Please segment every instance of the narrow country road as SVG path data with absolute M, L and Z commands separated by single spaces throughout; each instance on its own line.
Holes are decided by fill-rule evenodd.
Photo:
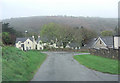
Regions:
M 31 80 L 34 81 L 116 81 L 118 80 L 118 76 L 116 75 L 112 75 L 99 72 L 89 69 L 84 66 L 80 64 L 74 59 L 73 58 L 74 55 L 82 54 L 82 53 L 66 52 L 43 52 L 49 55 L 48 56 L 44 63 L 43 63 L 38 71 L 35 75 L 33 79 Z

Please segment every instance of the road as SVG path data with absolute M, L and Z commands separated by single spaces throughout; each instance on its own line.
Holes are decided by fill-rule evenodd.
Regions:
M 78 63 L 73 57 L 75 55 L 80 55 L 85 53 L 81 53 L 67 52 L 43 52 L 49 55 L 48 56 L 47 58 L 41 66 L 37 72 L 32 80 L 33 81 L 116 81 L 118 80 L 118 76 L 116 75 L 107 74 L 96 71 L 89 69 L 86 67 Z

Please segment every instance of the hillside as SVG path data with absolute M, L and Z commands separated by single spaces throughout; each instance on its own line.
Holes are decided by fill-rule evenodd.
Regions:
M 117 25 L 117 18 L 107 18 L 91 17 L 80 17 L 64 16 L 35 16 L 33 17 L 27 17 L 15 18 L 7 19 L 3 20 L 3 22 L 7 22 L 11 24 L 10 25 L 16 29 L 16 30 L 24 32 L 26 30 L 30 31 L 28 32 L 36 31 L 34 32 L 39 32 L 41 28 L 44 24 L 47 24 L 53 22 L 55 23 L 68 25 L 74 27 L 78 27 L 83 26 L 87 28 L 92 29 L 99 31 L 104 30 L 114 30 L 114 29 Z

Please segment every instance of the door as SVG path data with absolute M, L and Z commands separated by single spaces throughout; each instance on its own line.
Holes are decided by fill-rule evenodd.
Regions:
M 26 50 L 24 48 L 24 44 L 23 44 L 20 46 L 24 49 L 22 50 Z

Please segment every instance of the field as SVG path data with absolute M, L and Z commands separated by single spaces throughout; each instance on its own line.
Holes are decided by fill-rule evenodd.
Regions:
M 4 81 L 28 81 L 32 79 L 35 73 L 40 66 L 46 58 L 48 56 L 45 54 L 39 52 L 41 51 L 29 51 L 25 52 L 18 49 L 14 47 L 6 46 L 8 47 L 3 47 L 2 52 L 2 70 L 3 68 L 2 79 Z
M 106 73 L 114 74 L 118 74 L 118 61 L 116 60 L 114 60 L 102 57 L 98 56 L 90 55 L 77 55 L 73 57 L 75 58 L 73 59 L 75 59 L 81 64 L 91 69 Z

